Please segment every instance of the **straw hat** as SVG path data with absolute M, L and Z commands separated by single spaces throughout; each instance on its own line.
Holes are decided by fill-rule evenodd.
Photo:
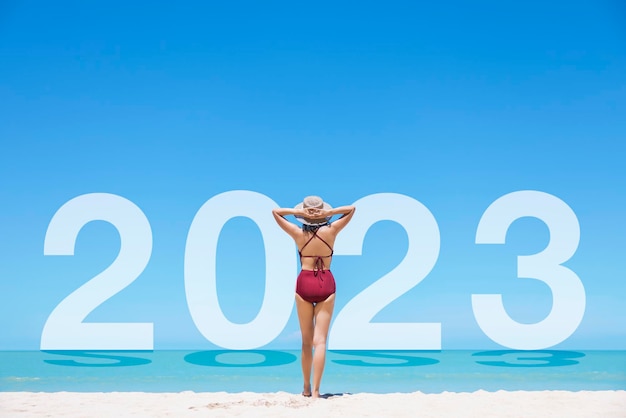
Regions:
M 307 196 L 302 200 L 304 201 L 295 206 L 295 209 L 301 209 L 312 208 L 328 210 L 333 209 L 328 203 L 324 202 L 322 198 L 318 196 Z M 304 217 L 296 216 L 297 220 L 306 225 L 318 225 L 327 223 L 331 218 L 331 217 L 322 218 L 318 219 L 313 219 Z

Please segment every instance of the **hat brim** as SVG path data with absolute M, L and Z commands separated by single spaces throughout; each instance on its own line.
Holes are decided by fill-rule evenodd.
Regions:
M 308 225 L 313 225 L 311 226 L 328 223 L 327 222 L 333 217 L 328 217 L 321 219 L 317 219 L 313 220 L 313 219 L 296 216 L 295 217 L 296 219 L 303 224 Z M 325 202 L 323 202 L 323 208 L 324 210 L 328 210 L 332 209 L 332 206 Z M 293 208 L 295 209 L 302 209 L 303 207 L 303 203 L 300 203 Z

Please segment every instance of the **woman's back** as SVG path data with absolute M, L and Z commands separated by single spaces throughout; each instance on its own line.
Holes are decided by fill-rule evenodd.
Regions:
M 331 225 L 323 226 L 313 231 L 302 230 L 301 234 L 297 238 L 296 243 L 301 256 L 301 268 L 304 270 L 313 270 L 319 267 L 319 259 L 323 260 L 324 269 L 329 269 L 331 264 L 334 245 L 336 237 L 336 232 Z

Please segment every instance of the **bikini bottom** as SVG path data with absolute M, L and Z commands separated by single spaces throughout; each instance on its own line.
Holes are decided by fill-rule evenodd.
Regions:
M 306 301 L 312 303 L 318 303 L 323 301 L 336 292 L 335 280 L 333 275 L 330 270 L 301 270 L 298 276 L 296 284 L 296 293 Z

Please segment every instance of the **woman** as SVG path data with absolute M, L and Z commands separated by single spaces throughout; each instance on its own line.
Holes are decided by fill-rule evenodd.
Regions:
M 280 208 L 272 210 L 274 217 L 279 226 L 293 238 L 298 248 L 301 262 L 301 270 L 297 278 L 295 298 L 302 338 L 302 369 L 304 381 L 303 396 L 319 397 L 321 379 L 325 363 L 326 341 L 331 320 L 335 301 L 335 280 L 330 270 L 335 240 L 338 234 L 351 220 L 355 210 L 355 206 L 343 206 L 334 209 L 317 196 L 309 196 L 294 208 Z M 285 219 L 286 215 L 294 215 L 302 224 L 302 229 Z M 335 215 L 343 215 L 331 223 L 331 218 Z M 311 371 L 313 367 L 313 386 L 311 389 Z

